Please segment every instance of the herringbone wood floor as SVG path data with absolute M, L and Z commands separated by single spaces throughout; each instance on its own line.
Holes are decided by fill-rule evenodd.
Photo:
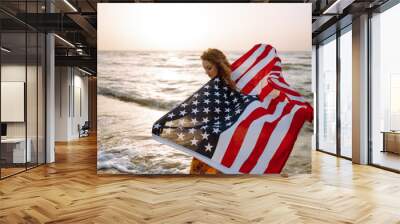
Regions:
M 7 179 L 0 181 L 0 223 L 172 223 L 375 223 L 400 223 L 400 175 L 368 166 L 351 165 L 351 162 L 318 152 L 313 152 L 313 173 L 309 175 L 297 175 L 286 178 L 279 176 L 251 177 L 168 177 L 100 176 L 96 175 L 96 137 L 90 137 L 67 144 L 57 144 L 56 163 L 40 167 Z

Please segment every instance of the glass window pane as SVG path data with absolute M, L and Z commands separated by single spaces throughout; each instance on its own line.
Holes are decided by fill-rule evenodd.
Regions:
M 320 150 L 326 151 L 332 153 L 336 153 L 336 41 L 335 39 L 327 43 L 319 46 L 318 51 L 318 113 L 318 146 Z
M 372 163 L 400 171 L 400 112 L 399 108 L 400 84 L 400 64 L 398 58 L 398 52 L 400 52 L 400 34 L 396 28 L 400 19 L 400 4 L 399 4 L 382 13 L 374 15 L 371 20 L 372 29 L 372 51 L 371 98 L 371 113 L 372 155 Z
M 351 158 L 352 156 L 352 35 L 351 30 L 340 36 L 340 117 L 341 125 L 340 123 L 341 131 L 341 145 L 340 149 L 343 156 Z
M 2 178 L 25 170 L 26 161 L 30 159 L 29 151 L 26 150 L 26 137 L 25 102 L 26 80 L 26 36 L 25 32 L 13 33 L 3 33 L 1 35 L 1 47 L 8 50 L 1 50 L 1 116 L 2 131 L 1 146 L 1 154 Z

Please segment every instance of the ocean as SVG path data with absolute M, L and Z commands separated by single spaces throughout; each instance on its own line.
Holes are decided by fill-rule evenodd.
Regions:
M 209 80 L 202 67 L 200 56 L 202 52 L 176 51 L 98 51 L 98 57 L 98 160 L 97 165 L 98 173 L 159 174 L 188 174 L 192 157 L 180 151 L 157 142 L 151 138 L 151 129 L 154 122 L 171 109 L 191 95 Z M 278 56 L 282 59 L 283 75 L 288 83 L 305 97 L 308 102 L 312 103 L 313 97 L 311 90 L 311 52 L 278 52 Z M 283 172 L 288 174 L 305 173 L 311 173 L 311 137 L 313 129 L 312 124 L 306 123 L 302 129 Z M 246 52 L 224 52 L 231 63 Z

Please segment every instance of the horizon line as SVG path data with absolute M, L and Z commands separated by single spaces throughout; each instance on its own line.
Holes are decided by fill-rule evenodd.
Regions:
M 194 52 L 205 51 L 203 50 L 138 50 L 140 49 L 134 50 L 111 49 L 105 49 L 101 50 L 99 49 L 96 51 L 100 52 L 101 51 L 105 52 L 107 51 L 130 52 L 134 51 L 147 52 L 172 52 L 176 51 L 183 52 Z M 276 50 L 279 52 L 312 52 L 312 49 L 308 50 Z M 246 52 L 246 50 L 225 50 L 223 51 L 232 52 Z

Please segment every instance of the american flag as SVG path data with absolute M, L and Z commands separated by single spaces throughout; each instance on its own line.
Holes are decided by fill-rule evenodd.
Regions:
M 248 173 L 253 174 L 280 173 L 284 166 L 292 150 L 300 130 L 306 120 L 311 122 L 313 118 L 313 110 L 310 104 L 296 91 L 287 84 L 281 74 L 281 61 L 277 55 L 276 51 L 271 45 L 263 44 L 257 44 L 232 64 L 232 78 L 236 83 L 238 90 L 233 90 L 218 76 L 212 79 L 190 97 L 159 119 L 153 126 L 152 132 L 155 139 L 187 153 L 224 173 L 231 174 L 237 174 Z

